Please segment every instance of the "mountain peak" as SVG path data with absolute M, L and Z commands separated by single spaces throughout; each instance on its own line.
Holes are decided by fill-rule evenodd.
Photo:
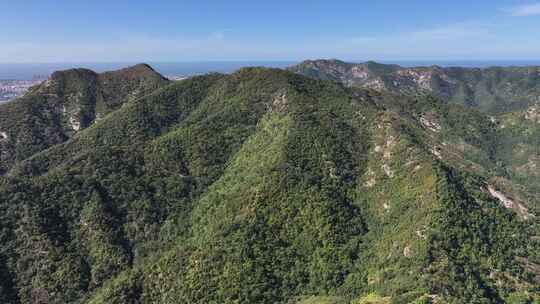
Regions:
M 538 70 L 533 67 L 507 67 L 473 68 L 443 67 L 436 65 L 412 67 L 404 67 L 392 64 L 385 64 L 369 61 L 362 63 L 349 63 L 337 60 L 312 60 L 289 68 L 289 70 L 303 75 L 322 79 L 339 81 L 348 86 L 369 88 L 391 92 L 397 94 L 414 95 L 419 92 L 428 92 L 445 101 L 450 101 L 464 105 L 477 107 L 486 112 L 497 113 L 523 109 L 536 102 L 537 93 L 540 89 L 540 82 L 531 82 L 538 74 Z M 508 96 L 509 90 L 513 95 Z M 520 78 L 524 81 L 515 81 Z
M 62 143 L 126 103 L 143 96 L 169 83 L 169 81 L 146 64 L 139 64 L 124 69 L 99 74 L 89 69 L 78 68 L 54 72 L 46 81 L 29 90 L 23 97 L 3 106 L 0 110 L 4 116 L 0 121 L 0 130 L 10 130 L 10 137 L 15 144 L 0 146 L 0 173 L 10 168 L 17 159 L 23 158 L 48 148 L 53 145 Z M 37 144 L 28 134 L 42 138 Z
M 330 59 L 314 59 L 306 60 L 300 63 L 299 65 L 305 64 L 306 65 L 316 65 L 335 64 L 341 64 L 339 65 L 345 64 L 349 64 L 341 60 L 333 58 Z
M 116 71 L 106 72 L 101 75 L 106 76 L 108 75 L 113 76 L 119 76 L 127 78 L 144 78 L 151 77 L 160 78 L 164 80 L 166 79 L 163 76 L 154 70 L 149 64 L 144 63 L 140 63 L 135 65 L 121 69 Z
M 142 72 L 157 73 L 153 67 L 146 63 L 140 63 L 126 68 L 122 70 L 128 70 Z
M 536 146 L 528 144 L 539 137 L 527 130 L 520 139 L 510 119 L 523 122 L 522 113 L 497 124 L 490 117 L 472 110 L 449 106 L 425 95 L 414 98 L 346 88 L 339 83 L 312 79 L 286 71 L 267 68 L 244 68 L 234 73 L 204 75 L 166 85 L 157 78 L 125 77 L 131 75 L 156 75 L 144 64 L 101 75 L 92 83 L 54 84 L 59 95 L 37 94 L 0 107 L 0 175 L 0 256 L 0 303 L 159 303 L 172 299 L 180 303 L 431 303 L 433 298 L 439 303 L 503 303 L 522 295 L 536 294 L 540 277 L 539 244 L 531 241 L 536 232 L 537 202 L 513 190 L 524 181 L 538 195 Z M 378 64 L 351 64 L 350 76 L 370 75 L 368 81 L 383 79 L 371 75 L 389 68 Z M 348 77 L 348 69 L 328 60 L 333 75 Z M 329 290 L 340 291 L 335 301 L 311 297 L 327 294 Z M 505 183 L 497 180 L 497 171 L 512 179 Z M 2 290 L 9 290 L 16 295 L 2 298 Z M 401 76 L 406 81 L 408 69 Z
M 145 63 L 139 63 L 131 67 L 132 68 L 144 69 L 148 70 L 155 71 L 149 64 Z
M 77 78 L 82 79 L 86 79 L 97 76 L 97 73 L 89 69 L 83 68 L 72 68 L 74 69 L 69 69 L 57 71 L 54 72 L 50 75 L 49 80 L 71 79 Z

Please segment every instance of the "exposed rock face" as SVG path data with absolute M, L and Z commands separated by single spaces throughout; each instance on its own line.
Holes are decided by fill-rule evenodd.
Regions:
M 288 102 L 288 98 L 286 93 L 278 93 L 275 97 L 273 102 L 271 106 L 273 111 L 281 112 L 285 111 L 287 107 Z
M 0 170 L 0 175 L 15 162 L 26 158 L 38 152 L 65 141 L 74 134 L 88 127 L 98 119 L 121 107 L 123 104 L 141 97 L 169 83 L 170 82 L 144 63 L 117 71 L 99 74 L 87 69 L 74 69 L 55 72 L 46 81 L 32 88 L 22 97 L 11 102 L 0 105 L 0 130 L 10 130 L 10 144 L 6 144 L 8 136 L 0 136 Z
M 421 89 L 426 90 L 432 90 L 432 80 L 434 75 L 434 71 L 430 70 L 405 69 L 397 71 L 397 79 L 394 84 L 398 88 L 400 83 L 411 82 L 417 86 Z
M 420 119 L 421 124 L 428 129 L 434 132 L 440 132 L 442 128 L 439 123 L 422 116 Z
M 425 230 L 416 230 L 416 232 L 415 232 L 418 237 L 425 240 L 426 239 L 427 239 Z
M 389 162 L 391 161 L 392 155 L 392 150 L 396 142 L 396 137 L 392 135 L 388 135 L 385 141 L 383 156 L 384 163 L 383 165 L 383 169 L 385 173 L 388 177 L 394 177 L 394 172 L 391 168 Z
M 529 108 L 525 113 L 525 118 L 536 123 L 540 123 L 540 103 L 537 103 Z
M 488 184 L 487 189 L 491 196 L 497 199 L 505 208 L 514 210 L 525 219 L 529 219 L 532 216 L 524 205 L 517 201 L 511 199 L 501 192 L 496 190 L 493 186 L 489 185 Z
M 438 159 L 442 160 L 441 148 L 437 146 L 433 146 L 431 149 L 431 153 L 437 157 Z
M 81 123 L 79 119 L 75 116 L 71 116 L 69 119 L 70 124 L 73 130 L 75 131 L 79 131 L 81 128 Z
M 352 76 L 359 79 L 366 79 L 370 77 L 370 73 L 369 69 L 365 66 L 355 66 L 351 68 L 351 70 Z
M 412 256 L 412 250 L 410 246 L 405 246 L 403 251 L 403 255 L 406 257 L 408 257 L 408 258 Z
M 9 117 L 22 111 L 0 112 L 0 124 L 6 121 L 14 124 L 0 127 L 10 138 L 0 142 L 0 164 L 12 160 L 3 153 L 36 153 L 18 162 L 0 181 L 0 303 L 36 303 L 36 294 L 49 303 L 298 303 L 294 298 L 337 290 L 344 297 L 335 303 L 379 302 L 422 303 L 434 298 L 449 303 L 500 303 L 509 292 L 538 293 L 528 275 L 513 276 L 532 264 L 519 258 L 536 259 L 540 245 L 528 241 L 534 225 L 503 213 L 486 188 L 482 171 L 462 170 L 462 155 L 451 149 L 454 143 L 474 144 L 476 149 L 483 148 L 481 138 L 495 134 L 487 116 L 445 106 L 425 95 L 415 99 L 359 89 L 349 89 L 338 83 L 317 81 L 278 69 L 248 68 L 230 75 L 205 75 L 172 84 L 133 101 L 140 87 L 118 80 L 117 92 L 128 92 L 123 102 L 93 85 L 110 85 L 114 80 L 101 81 L 99 76 L 82 70 L 73 74 L 89 77 L 76 88 L 72 77 L 51 79 L 42 93 L 13 102 L 29 115 Z M 493 188 L 490 193 L 503 204 L 522 212 L 516 199 Z M 363 289 L 385 296 L 354 300 Z M 13 290 L 15 295 L 8 300 L 2 298 L 2 290 Z M 433 148 L 443 160 L 438 162 L 428 151 Z M 535 213 L 534 202 L 523 201 Z M 130 72 L 122 79 L 137 79 Z M 364 78 L 362 68 L 353 72 Z M 18 141 L 31 145 L 10 146 Z M 116 110 L 106 113 L 102 105 Z M 381 68 L 369 63 L 369 69 Z M 444 137 L 454 129 L 453 137 Z
M 348 63 L 337 60 L 309 60 L 288 69 L 294 72 L 315 78 L 339 81 L 348 86 L 361 87 L 389 91 L 393 93 L 414 95 L 420 92 L 429 92 L 446 101 L 479 108 L 487 112 L 497 113 L 522 109 L 536 102 L 540 92 L 540 67 L 506 68 L 493 67 L 484 69 L 452 67 L 445 68 L 436 66 L 407 68 L 396 65 L 388 65 L 371 62 L 361 63 Z M 535 113 L 531 113 L 532 117 L 537 117 Z

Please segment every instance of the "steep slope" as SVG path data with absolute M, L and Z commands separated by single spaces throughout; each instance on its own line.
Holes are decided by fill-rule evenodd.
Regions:
M 399 94 L 413 95 L 419 92 L 427 91 L 447 102 L 459 104 L 477 108 L 484 112 L 498 113 L 524 109 L 536 103 L 540 94 L 540 67 L 514 67 L 471 68 L 451 67 L 445 68 L 437 66 L 406 68 L 395 65 L 385 65 L 372 62 L 362 63 L 348 63 L 337 60 L 309 60 L 289 68 L 288 70 L 304 75 L 321 79 L 328 79 L 342 82 L 346 85 L 384 90 Z
M 511 165 L 508 169 L 509 173 L 514 180 L 522 184 L 535 193 L 540 194 L 540 172 L 538 169 L 540 165 L 540 105 L 536 104 L 523 111 L 518 111 L 496 117 L 500 145 L 498 150 L 499 158 L 507 160 L 507 163 Z
M 86 69 L 75 69 L 53 73 L 47 81 L 33 88 L 23 97 L 11 102 L 0 105 L 0 174 L 5 173 L 13 164 L 47 148 L 65 141 L 76 133 L 100 119 L 110 112 L 120 107 L 123 103 L 140 97 L 168 83 L 168 81 L 147 65 L 142 64 L 117 71 L 98 74 Z
M 515 299 L 538 299 L 538 229 L 534 215 L 525 220 L 514 209 L 508 209 L 487 191 L 489 172 L 462 169 L 459 162 L 442 158 L 433 147 L 440 139 L 439 133 L 460 125 L 458 112 L 424 96 L 413 99 L 346 87 L 334 82 L 314 80 L 285 71 L 249 67 L 230 75 L 211 74 L 171 84 L 127 103 L 66 141 L 21 161 L 0 180 L 0 276 L 0 299 L 7 303 L 314 303 L 425 302 L 472 303 L 498 303 Z M 490 151 L 477 133 L 466 128 L 452 134 L 483 151 Z
M 433 148 L 439 157 L 464 170 L 478 172 L 491 177 L 491 182 L 506 190 L 519 205 L 521 201 L 528 201 L 540 195 L 535 159 L 540 158 L 540 144 L 538 140 L 538 92 L 537 88 L 540 83 L 537 67 L 476 69 L 428 67 L 406 68 L 394 65 L 384 65 L 371 62 L 360 64 L 347 63 L 337 60 L 305 61 L 289 70 L 312 77 L 337 81 L 353 87 L 367 87 L 393 94 L 418 95 L 425 100 L 426 95 L 435 95 L 438 99 L 420 108 L 412 104 L 396 108 L 402 115 L 406 112 L 425 128 L 431 130 Z M 451 106 L 445 108 L 437 104 L 441 99 Z M 473 108 L 487 114 L 471 111 L 465 108 Z M 460 88 L 468 87 L 466 95 Z

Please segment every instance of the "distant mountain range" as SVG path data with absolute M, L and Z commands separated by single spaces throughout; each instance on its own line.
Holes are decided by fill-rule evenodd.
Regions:
M 308 60 L 288 69 L 291 71 L 315 78 L 339 81 L 348 86 L 362 87 L 388 91 L 398 94 L 414 95 L 420 92 L 428 92 L 448 103 L 460 104 L 476 108 L 489 113 L 499 113 L 522 109 L 540 102 L 540 66 L 522 67 L 499 67 L 481 68 L 441 67 L 437 66 L 408 68 L 397 65 L 390 65 L 373 62 L 359 63 L 349 63 L 338 60 Z
M 0 106 L 0 303 L 244 303 L 325 304 L 409 303 L 537 303 L 540 299 L 540 115 L 535 68 L 411 68 L 373 63 L 356 64 L 325 60 L 306 62 L 288 69 L 244 68 L 230 74 L 213 73 L 170 82 L 146 64 L 100 74 L 82 68 L 57 72 L 20 98 Z
M 113 70 L 118 70 L 126 67 L 135 65 L 137 63 L 119 62 L 82 62 L 80 63 L 66 62 L 64 63 L 11 63 L 13 64 L 0 63 L 0 80 L 28 80 L 45 77 L 59 70 L 66 70 L 74 68 L 83 68 L 92 70 L 100 73 Z M 258 66 L 278 68 L 283 68 L 298 63 L 294 61 L 202 61 L 198 62 L 159 62 L 151 63 L 152 67 L 162 75 L 185 76 L 194 76 L 214 72 L 227 73 L 231 73 L 245 66 Z

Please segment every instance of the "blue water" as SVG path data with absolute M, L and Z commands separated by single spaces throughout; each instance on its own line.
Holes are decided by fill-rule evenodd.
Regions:
M 121 63 L 38 63 L 6 64 L 0 63 L 0 79 L 26 80 L 46 77 L 55 71 L 73 68 L 85 68 L 100 72 L 115 70 L 133 65 L 138 63 L 125 62 Z M 148 62 L 155 70 L 164 75 L 169 76 L 190 76 L 212 72 L 229 73 L 246 66 L 258 66 L 282 68 L 295 64 L 297 62 L 289 62 L 281 61 L 277 62 L 253 61 L 229 61 L 225 62 L 177 62 L 173 63 L 157 62 Z
M 153 68 L 162 74 L 168 76 L 188 76 L 214 72 L 229 73 L 246 66 L 263 66 L 268 67 L 283 68 L 298 63 L 293 61 L 228 61 L 226 62 L 176 62 L 172 63 L 160 62 L 148 62 Z M 0 64 L 0 79 L 30 80 L 30 79 L 46 77 L 55 71 L 79 67 L 86 68 L 99 72 L 114 70 L 132 65 L 137 63 L 123 62 L 125 63 L 46 63 Z M 516 61 L 467 61 L 380 61 L 383 63 L 399 64 L 405 67 L 438 65 L 445 67 L 451 66 L 472 67 L 509 66 L 540 66 L 540 60 Z

